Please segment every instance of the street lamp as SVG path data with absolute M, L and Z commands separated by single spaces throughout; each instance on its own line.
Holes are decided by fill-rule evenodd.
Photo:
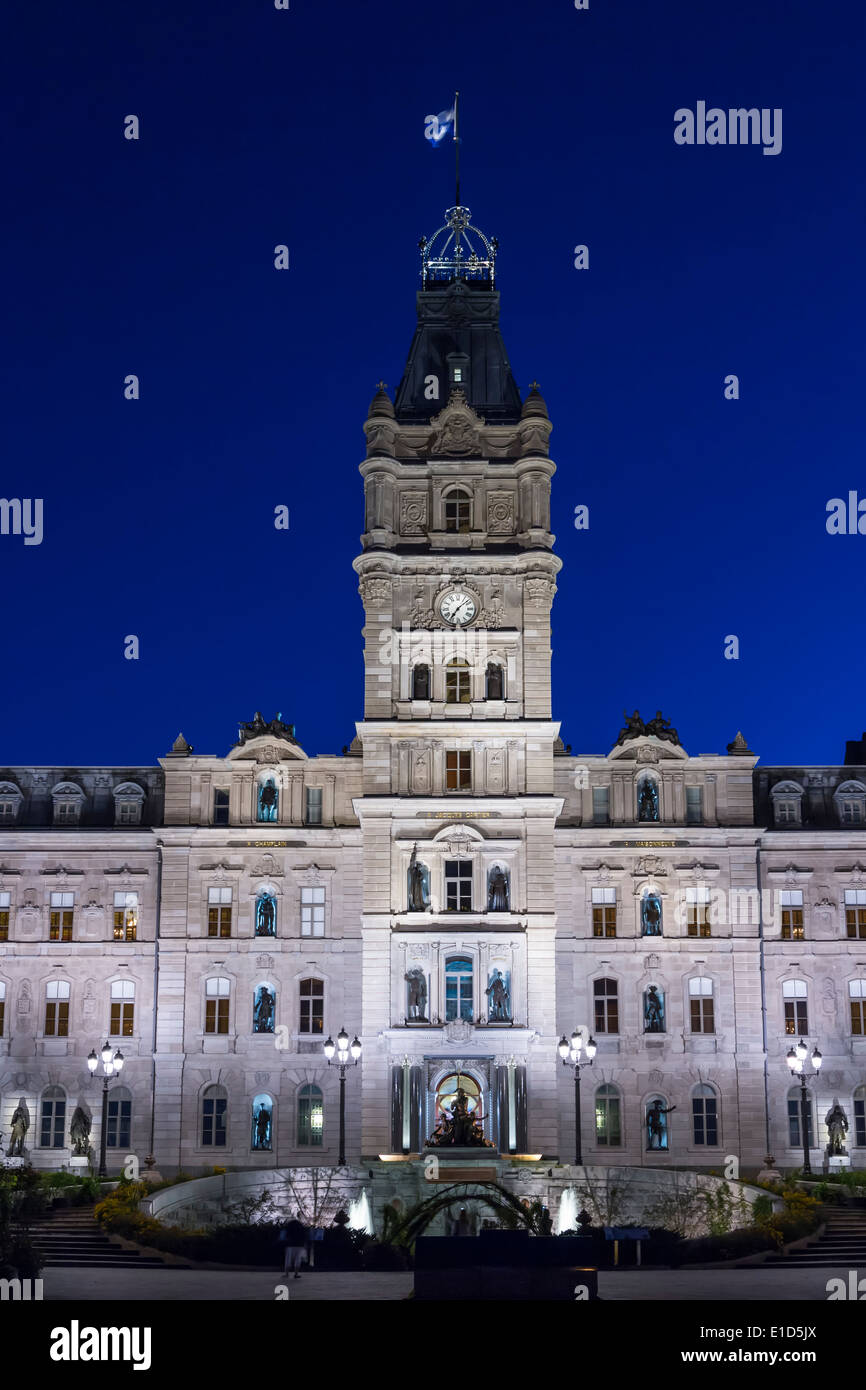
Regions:
M 791 1046 L 785 1058 L 792 1074 L 799 1077 L 800 1084 L 801 1124 L 804 1156 L 803 1175 L 812 1175 L 810 1160 L 809 1135 L 809 1101 L 804 1069 L 806 1060 L 809 1054 L 807 1046 L 802 1037 L 796 1047 Z M 811 1055 L 811 1063 L 815 1073 L 819 1073 L 823 1058 L 816 1046 Z
M 108 1081 L 115 1073 L 119 1075 L 124 1064 L 124 1056 L 119 1050 L 112 1055 L 111 1045 L 106 1041 L 98 1058 L 94 1049 L 88 1056 L 87 1063 L 91 1074 L 95 1073 L 101 1060 L 103 1071 L 103 1080 L 99 1177 L 106 1177 L 107 1115 Z
M 338 1167 L 346 1166 L 345 1147 L 345 1086 L 346 1070 L 351 1056 L 353 1064 L 357 1066 L 362 1050 L 362 1045 L 356 1034 L 350 1044 L 348 1035 L 343 1027 L 338 1035 L 336 1042 L 329 1036 L 323 1045 L 323 1050 L 330 1067 L 335 1055 L 340 1069 L 340 1107 Z
M 585 1045 L 581 1033 L 575 1029 L 569 1041 L 564 1035 L 560 1040 L 557 1050 L 564 1066 L 571 1064 L 574 1068 L 575 1096 L 575 1165 L 582 1165 L 580 1072 L 583 1067 L 592 1065 L 597 1051 L 597 1045 L 593 1037 L 589 1037 Z M 585 1060 L 581 1055 L 585 1050 Z

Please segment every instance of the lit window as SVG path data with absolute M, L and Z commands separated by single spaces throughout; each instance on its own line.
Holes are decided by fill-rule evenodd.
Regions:
M 849 981 L 849 996 L 851 1020 L 851 1035 L 866 1036 L 866 978 Z
M 321 1146 L 323 1142 L 323 1098 L 321 1090 L 316 1086 L 309 1083 L 301 1087 L 298 1093 L 297 1142 L 299 1147 L 314 1146 Z
M 711 1034 L 715 1033 L 714 1018 L 714 1008 L 713 985 L 712 980 L 706 977 L 693 977 L 689 982 L 690 1010 L 691 1032 L 697 1034 Z
M 206 981 L 205 1034 L 227 1034 L 229 1029 L 230 981 L 223 977 L 212 977 Z
M 0 941 L 7 941 L 9 936 L 9 929 L 11 905 L 11 894 L 7 891 L 0 891 Z
M 781 890 L 781 940 L 804 940 L 803 894 L 802 890 Z
M 467 493 L 460 491 L 450 493 L 445 500 L 445 531 L 453 533 L 468 533 L 471 528 L 471 500 Z
M 600 938 L 616 938 L 616 888 L 604 887 L 592 888 L 592 913 L 593 937 Z
M 299 1033 L 318 1036 L 323 1034 L 324 1004 L 324 985 L 321 980 L 314 978 L 300 980 L 299 991 Z
M 711 928 L 709 918 L 709 908 L 710 894 L 707 885 L 698 885 L 686 887 L 687 936 L 706 938 L 711 937 Z
M 231 937 L 232 911 L 232 887 L 220 886 L 208 888 L 208 938 L 227 938 Z
M 114 894 L 113 940 L 117 941 L 135 941 L 137 937 L 137 930 L 139 906 L 138 892 L 119 891 Z
M 129 980 L 112 982 L 111 990 L 109 1036 L 132 1037 L 134 1032 L 134 1006 L 135 986 L 133 982 Z
M 456 659 L 447 663 L 445 673 L 445 690 L 447 703 L 467 703 L 471 701 L 471 674 L 469 664 L 465 661 Z
M 866 939 L 866 889 L 850 889 L 845 891 L 845 910 L 847 937 L 851 939 Z
M 62 941 L 67 942 L 72 940 L 74 905 L 74 894 L 70 892 L 51 892 L 50 897 L 49 926 L 49 940 L 54 941 Z
M 783 982 L 783 994 L 785 1029 L 786 1034 L 792 1036 L 797 1035 L 805 1037 L 808 1033 L 807 986 L 803 980 L 791 980 Z
M 614 1085 L 606 1084 L 597 1088 L 595 1095 L 595 1113 L 596 1145 L 607 1147 L 618 1147 L 622 1145 L 621 1104 L 618 1090 Z
M 471 765 L 471 751 L 446 751 L 446 788 L 447 792 L 471 791 L 472 784 Z
M 69 1029 L 69 1014 L 70 984 L 65 981 L 50 981 L 46 987 L 45 1026 L 44 1031 L 46 1036 L 67 1037 Z

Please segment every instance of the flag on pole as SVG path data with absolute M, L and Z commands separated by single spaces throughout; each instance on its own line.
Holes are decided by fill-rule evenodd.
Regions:
M 456 128 L 456 104 L 451 109 L 425 116 L 425 137 L 434 147 L 440 144 L 450 132 Z

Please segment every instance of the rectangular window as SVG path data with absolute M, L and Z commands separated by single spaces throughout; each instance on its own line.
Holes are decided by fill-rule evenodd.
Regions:
M 323 1026 L 324 1006 L 324 985 L 322 981 L 317 979 L 301 980 L 299 997 L 300 1011 L 299 1032 L 308 1035 L 321 1035 L 324 1030 Z
M 114 893 L 113 940 L 118 941 L 135 941 L 137 937 L 137 928 L 139 904 L 137 892 L 120 891 Z
M 715 1033 L 714 1020 L 714 1000 L 712 979 L 706 977 L 694 977 L 689 982 L 691 1032 L 697 1034 L 711 1034 Z
M 592 888 L 592 912 L 593 938 L 616 938 L 616 889 L 606 888 Z
M 694 937 L 707 938 L 711 936 L 711 927 L 709 919 L 709 904 L 710 896 L 709 889 L 704 885 L 700 884 L 686 889 L 687 929 L 687 936 Z
M 54 941 L 72 941 L 74 894 L 70 892 L 51 892 L 50 897 L 49 928 L 49 940 Z
M 609 807 L 610 791 L 609 787 L 592 787 L 592 815 L 593 823 L 597 825 L 605 825 L 609 823 Z
M 11 893 L 3 890 L 0 894 L 0 941 L 8 941 L 11 904 Z
M 686 786 L 686 823 L 690 825 L 699 825 L 703 823 L 703 786 Z
M 205 1032 L 211 1034 L 227 1034 L 229 1030 L 229 998 L 208 998 L 206 1001 Z
M 858 979 L 849 982 L 849 997 L 851 1020 L 851 1034 L 857 1036 L 866 1036 L 866 980 Z
M 618 1097 L 597 1097 L 595 1105 L 596 1131 L 596 1142 L 597 1146 L 617 1147 L 621 1145 L 621 1125 L 620 1102 Z
M 305 790 L 305 825 L 322 825 L 322 788 L 308 787 Z
M 0 823 L 10 824 L 15 821 L 18 807 L 18 801 L 14 799 L 9 799 L 0 801 Z
M 805 1037 L 808 1033 L 807 999 L 785 999 L 784 1004 L 785 1029 L 786 1035 L 793 1036 L 797 1035 Z
M 857 1147 L 866 1147 L 866 1097 L 861 1096 L 854 1099 L 854 1142 Z
M 847 938 L 852 939 L 866 939 L 866 890 L 862 889 L 845 890 L 845 907 Z
M 325 887 L 301 887 L 301 935 L 308 937 L 324 937 L 325 913 Z
M 202 1146 L 224 1147 L 226 1142 L 226 1115 L 227 1099 L 223 1097 L 206 1097 L 202 1105 Z
M 69 1029 L 69 1005 L 70 987 L 67 982 L 50 982 L 46 989 L 45 1036 L 67 1037 Z
M 141 818 L 141 800 L 118 800 L 116 804 L 116 823 L 122 825 L 140 824 Z
M 864 810 L 862 800 L 844 800 L 841 805 L 841 821 L 843 825 L 859 825 L 863 823 L 864 819 Z
M 134 1033 L 134 1000 L 128 999 L 112 999 L 110 1007 L 110 1019 L 109 1036 L 133 1037 Z
M 800 1094 L 788 1098 L 789 1142 L 790 1147 L 799 1149 L 803 1147 L 801 1120 L 802 1101 Z M 807 1097 L 807 1134 L 809 1148 L 814 1147 L 812 1107 L 811 1097 Z
M 471 791 L 472 787 L 471 768 L 471 751 L 446 751 L 446 791 L 450 792 Z
M 209 887 L 208 892 L 208 938 L 231 938 L 232 910 L 232 887 L 228 887 Z
M 73 801 L 59 801 L 54 804 L 54 824 L 77 824 L 79 819 L 79 803 L 77 799 Z
M 107 1108 L 107 1147 L 129 1149 L 131 1140 L 131 1100 L 109 1098 Z
M 65 1099 L 57 1098 L 50 1099 L 46 1098 L 42 1100 L 40 1135 L 40 1147 L 64 1148 L 65 1122 L 65 1116 L 66 1104 Z
M 5 1028 L 5 984 L 0 981 L 0 1037 L 4 1036 Z
M 212 823 L 216 825 L 225 826 L 229 824 L 229 790 L 216 788 L 213 792 L 213 802 Z
M 693 1127 L 694 1145 L 699 1146 L 716 1146 L 718 1142 L 717 1109 L 715 1099 L 695 1097 L 692 1102 L 693 1108 Z
M 445 887 L 445 906 L 447 911 L 472 911 L 472 865 L 470 861 L 459 860 L 457 861 L 445 861 L 444 867 Z
M 781 890 L 781 940 L 804 940 L 803 894 L 802 890 Z
M 595 981 L 594 996 L 595 1032 L 614 1034 L 618 1033 L 618 987 L 616 981 L 609 979 L 600 979 Z

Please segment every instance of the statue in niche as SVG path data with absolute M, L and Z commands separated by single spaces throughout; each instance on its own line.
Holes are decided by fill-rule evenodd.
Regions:
M 274 897 L 264 892 L 257 898 L 255 917 L 255 936 L 275 936 L 276 904 Z
M 11 1120 L 10 1145 L 6 1152 L 6 1157 L 18 1157 L 23 1156 L 27 1131 L 29 1127 L 29 1115 L 24 1096 L 20 1100 L 13 1114 Z
M 511 1022 L 510 997 L 510 975 L 503 976 L 502 970 L 494 968 L 490 977 L 486 992 L 488 999 L 488 1022 Z
M 641 920 L 642 936 L 662 936 L 662 908 L 661 901 L 656 893 L 646 893 L 643 897 L 641 903 Z
M 644 992 L 644 1033 L 665 1033 L 664 994 L 653 984 Z
M 430 700 L 430 669 L 428 665 L 423 663 L 413 667 L 412 680 L 412 698 L 416 700 Z
M 272 776 L 266 780 L 258 789 L 258 809 L 257 818 L 259 822 L 273 822 L 277 820 L 279 796 L 278 789 Z
M 258 1033 L 273 1033 L 275 1025 L 275 994 L 265 985 L 261 985 L 256 992 L 253 1019 L 253 1032 Z
M 509 887 L 507 873 L 498 863 L 491 868 L 488 879 L 488 911 L 509 911 Z
M 90 1146 L 91 1118 L 79 1103 L 73 1113 L 70 1126 L 70 1138 L 74 1157 L 85 1157 L 89 1154 Z
M 484 1138 L 481 1117 L 474 1115 L 470 1109 L 467 1093 L 462 1087 L 458 1087 L 456 1095 L 449 1112 L 441 1111 L 432 1138 L 427 1142 L 431 1146 L 479 1147 L 494 1147 L 493 1142 Z
M 828 1156 L 846 1155 L 845 1137 L 849 1128 L 847 1117 L 836 1096 L 832 1108 L 824 1119 L 828 1130 L 829 1140 L 827 1147 Z
M 271 1112 L 263 1102 L 254 1116 L 253 1123 L 253 1149 L 271 1149 Z
M 409 969 L 404 977 L 407 983 L 407 1018 L 411 1021 L 420 1021 L 427 1022 L 427 982 L 425 972 L 421 967 L 415 966 Z
M 638 821 L 653 822 L 659 822 L 659 812 L 658 789 L 652 779 L 646 778 L 640 786 L 638 798 Z
M 502 668 L 499 664 L 489 663 L 486 669 L 486 699 L 500 701 L 504 698 Z
M 413 913 L 427 910 L 429 906 L 429 872 L 426 865 L 417 860 L 417 843 L 413 848 L 408 870 L 408 910 Z
M 668 1148 L 667 1138 L 667 1122 L 666 1117 L 675 1110 L 676 1106 L 666 1108 L 661 1097 L 657 1097 L 648 1104 L 646 1114 L 647 1138 L 647 1150 L 664 1150 Z

